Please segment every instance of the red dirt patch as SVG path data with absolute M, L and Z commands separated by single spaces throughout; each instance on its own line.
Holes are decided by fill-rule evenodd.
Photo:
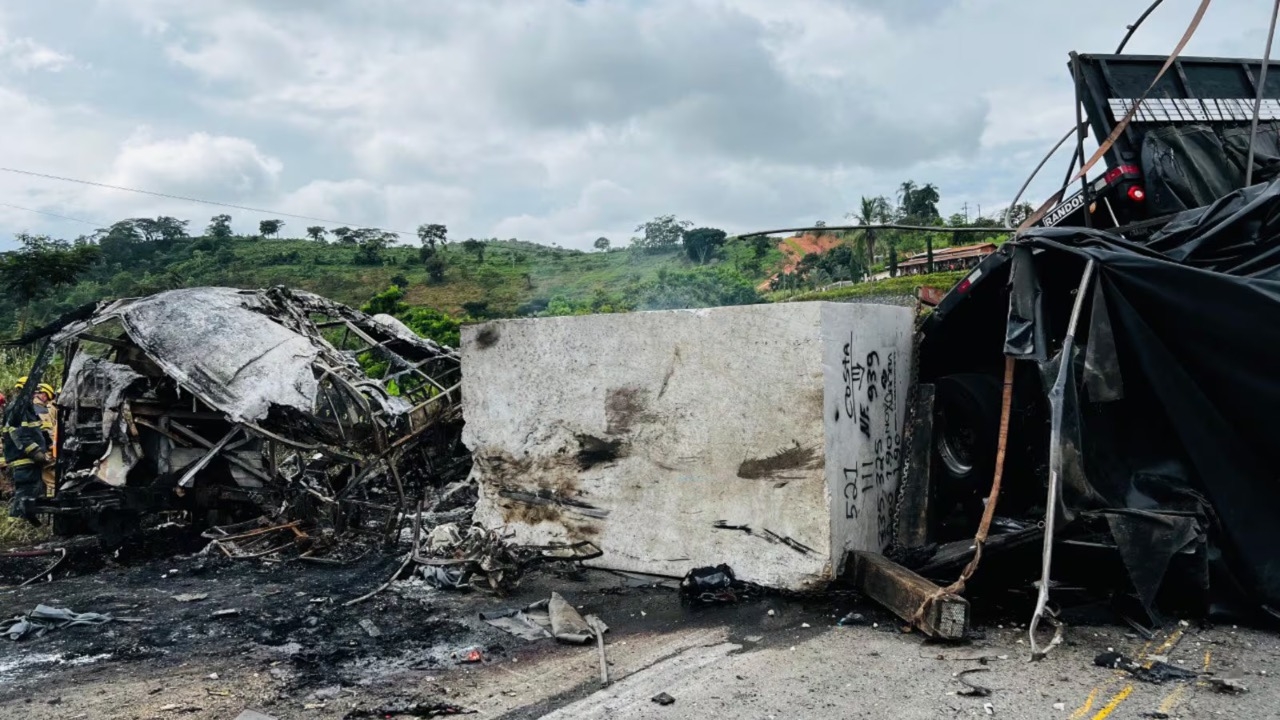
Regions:
M 824 235 L 820 236 L 810 233 L 805 233 L 800 235 L 783 239 L 779 243 L 777 247 L 786 256 L 786 261 L 781 272 L 786 273 L 794 271 L 797 265 L 804 256 L 816 252 L 820 253 L 825 252 L 840 244 L 841 239 L 834 235 Z M 768 289 L 771 282 L 777 275 L 775 274 L 762 283 L 757 289 L 764 291 Z

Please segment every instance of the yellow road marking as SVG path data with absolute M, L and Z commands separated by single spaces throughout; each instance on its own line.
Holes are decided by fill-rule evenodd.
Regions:
M 1183 629 L 1179 629 L 1169 635 L 1164 643 L 1161 644 L 1153 654 L 1158 655 L 1166 655 L 1179 642 L 1183 634 Z M 1151 667 L 1149 663 L 1147 667 Z
M 1093 715 L 1091 720 L 1105 720 L 1117 708 L 1121 705 L 1128 696 L 1133 692 L 1133 685 L 1126 685 L 1123 689 L 1110 699 L 1108 703 L 1100 709 L 1097 713 Z
M 1179 685 L 1164 698 L 1158 707 L 1158 711 L 1167 715 L 1171 713 L 1179 705 L 1187 691 L 1187 685 Z
M 1179 643 L 1183 636 L 1183 629 L 1176 629 L 1152 652 L 1152 645 L 1156 642 L 1154 638 L 1145 642 L 1135 655 L 1135 660 L 1150 668 L 1154 661 L 1147 660 L 1149 654 L 1165 655 Z M 1069 716 L 1069 720 L 1083 720 L 1092 709 L 1100 694 L 1110 691 L 1109 687 L 1114 687 L 1114 683 L 1122 680 L 1126 674 L 1123 670 L 1116 670 L 1112 678 L 1092 688 L 1082 705 Z M 1101 720 L 1109 716 L 1133 691 L 1133 685 L 1126 685 L 1092 716 L 1092 720 Z M 1171 695 L 1177 694 L 1176 690 Z
M 1094 687 L 1090 692 L 1083 704 L 1070 715 L 1068 720 L 1080 720 L 1092 709 L 1093 703 L 1100 690 L 1100 687 Z

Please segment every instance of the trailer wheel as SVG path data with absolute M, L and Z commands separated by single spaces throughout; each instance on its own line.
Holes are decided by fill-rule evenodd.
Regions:
M 937 481 L 934 502 L 938 503 L 934 516 L 944 520 L 958 508 L 968 520 L 976 520 L 983 511 L 982 500 L 992 478 L 998 437 L 1002 387 L 999 379 L 989 375 L 972 373 L 946 376 L 936 380 L 936 391 L 933 459 Z

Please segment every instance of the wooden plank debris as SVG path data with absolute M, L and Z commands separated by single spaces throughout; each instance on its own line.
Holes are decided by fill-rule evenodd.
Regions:
M 851 571 L 851 579 L 856 589 L 930 637 L 951 640 L 963 639 L 968 629 L 970 608 L 967 600 L 957 595 L 944 593 L 939 586 L 877 553 L 854 551 L 846 557 L 846 572 Z

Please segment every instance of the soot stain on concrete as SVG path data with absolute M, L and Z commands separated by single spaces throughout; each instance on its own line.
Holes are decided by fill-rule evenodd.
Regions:
M 621 387 L 608 390 L 605 401 L 606 435 L 623 435 L 629 433 L 636 424 L 652 421 L 653 417 L 648 411 L 649 391 L 635 387 Z
M 478 348 L 485 349 L 490 347 L 497 343 L 500 337 L 498 330 L 495 327 L 487 326 L 480 329 L 476 336 L 476 344 Z
M 773 478 L 786 471 L 810 468 L 814 466 L 818 459 L 817 451 L 813 448 L 802 447 L 798 442 L 794 446 L 769 456 L 762 458 L 744 460 L 740 465 L 737 472 L 737 476 L 744 479 L 756 479 Z
M 609 463 L 626 456 L 629 449 L 626 443 L 619 439 L 608 440 L 585 434 L 580 434 L 576 436 L 579 443 L 579 450 L 576 456 L 580 470 L 586 470 L 601 464 Z

